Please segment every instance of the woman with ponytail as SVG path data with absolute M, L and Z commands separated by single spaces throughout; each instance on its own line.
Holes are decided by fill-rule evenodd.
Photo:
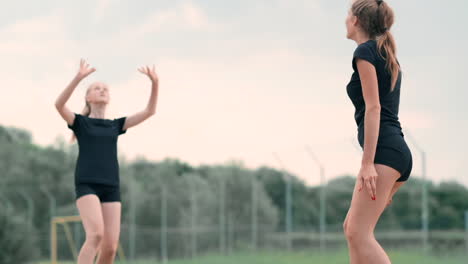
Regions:
M 158 90 L 158 79 L 154 68 L 143 67 L 138 70 L 150 78 L 152 83 L 150 96 L 147 106 L 141 111 L 135 114 L 114 119 L 105 119 L 105 111 L 110 99 L 108 86 L 98 81 L 88 87 L 85 98 L 85 106 L 81 114 L 74 113 L 67 107 L 66 103 L 80 82 L 94 71 L 85 61 L 81 59 L 79 72 L 56 100 L 55 107 L 73 133 L 72 140 L 77 139 L 79 148 L 79 152 L 75 172 L 75 181 L 76 203 L 86 234 L 86 238 L 78 257 L 78 264 L 89 264 L 94 263 L 94 258 L 98 255 L 97 264 L 113 263 L 118 245 L 120 230 L 121 207 L 120 192 L 119 166 L 117 158 L 117 139 L 119 135 L 126 133 L 127 129 L 137 125 L 155 114 Z
M 383 210 L 391 203 L 393 195 L 409 178 L 412 167 L 412 154 L 405 141 L 398 115 L 399 109 L 401 82 L 401 69 L 396 57 L 396 43 L 390 30 L 394 22 L 394 12 L 384 0 L 354 0 L 346 18 L 347 38 L 355 41 L 358 45 L 353 54 L 352 65 L 354 72 L 347 86 L 347 93 L 355 108 L 354 116 L 358 129 L 358 141 L 363 150 L 361 166 L 354 189 L 350 207 L 346 216 L 343 226 L 348 245 L 351 264 L 383 264 L 391 263 L 389 258 L 374 236 L 374 229 Z

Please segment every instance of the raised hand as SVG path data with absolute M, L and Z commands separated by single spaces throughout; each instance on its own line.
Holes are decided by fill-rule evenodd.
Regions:
M 159 86 L 158 81 L 158 77 L 155 71 L 155 66 L 152 67 L 146 66 L 138 68 L 138 71 L 147 76 L 152 81 L 150 99 L 149 97 L 148 103 L 144 110 L 138 112 L 134 114 L 128 116 L 123 127 L 123 131 L 129 128 L 137 125 L 156 113 L 156 107 L 158 95 Z
M 155 67 L 154 64 L 152 68 L 151 68 L 148 66 L 146 66 L 138 68 L 138 71 L 145 75 L 149 77 L 152 82 L 158 82 L 158 77 L 155 71 Z
M 83 59 L 81 59 L 80 62 L 80 68 L 78 73 L 77 76 L 79 79 L 83 79 L 85 78 L 96 70 L 95 68 L 90 68 L 89 64 Z

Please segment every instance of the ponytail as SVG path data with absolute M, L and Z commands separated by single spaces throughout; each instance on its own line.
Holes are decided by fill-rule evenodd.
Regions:
M 391 92 L 394 88 L 399 75 L 400 69 L 399 65 L 396 58 L 396 44 L 393 35 L 390 31 L 387 30 L 378 38 L 377 43 L 378 51 L 385 50 L 386 66 L 391 75 Z
M 391 91 L 394 89 L 400 72 L 400 67 L 396 58 L 396 43 L 390 29 L 394 22 L 394 13 L 391 7 L 384 0 L 355 0 L 351 6 L 351 10 L 354 15 L 358 17 L 361 28 L 368 34 L 370 39 L 377 39 L 377 48 L 380 56 L 386 60 L 386 67 L 391 75 Z M 383 50 L 385 55 L 381 54 Z
M 81 113 L 81 115 L 85 116 L 89 116 L 91 112 L 91 108 L 89 103 L 86 100 L 85 105 Z M 73 143 L 75 141 L 76 137 L 77 136 L 73 133 L 72 132 L 72 136 L 70 142 L 71 143 Z M 74 118 L 76 119 L 76 117 Z M 76 120 L 74 121 L 76 122 Z
M 85 105 L 81 113 L 81 115 L 85 116 L 89 116 L 91 112 L 91 108 L 88 102 L 86 101 Z

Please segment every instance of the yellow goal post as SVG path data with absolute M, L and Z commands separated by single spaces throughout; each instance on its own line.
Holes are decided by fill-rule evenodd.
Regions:
M 75 260 L 77 260 L 78 254 L 77 250 L 76 243 L 72 235 L 69 225 L 71 223 L 81 222 L 80 216 L 60 216 L 54 217 L 51 221 L 51 264 L 58 264 L 58 245 L 57 238 L 58 238 L 57 234 L 58 226 L 63 226 L 64 231 L 67 242 L 71 252 Z M 125 256 L 122 248 L 119 242 L 117 254 L 120 260 L 125 261 Z

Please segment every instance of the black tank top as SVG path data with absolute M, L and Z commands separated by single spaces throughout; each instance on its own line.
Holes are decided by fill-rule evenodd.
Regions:
M 365 102 L 363 96 L 361 82 L 356 63 L 356 58 L 363 59 L 371 63 L 375 67 L 378 81 L 379 99 L 381 106 L 380 124 L 379 135 L 379 139 L 388 135 L 398 134 L 403 135 L 398 116 L 399 110 L 401 82 L 401 73 L 400 71 L 394 88 L 391 92 L 391 73 L 386 69 L 385 51 L 382 49 L 382 57 L 377 50 L 377 41 L 372 39 L 359 45 L 354 52 L 352 61 L 353 73 L 350 81 L 347 86 L 347 93 L 355 108 L 355 120 L 358 127 L 358 140 L 362 147 L 364 140 L 364 128 Z
M 119 186 L 119 167 L 117 155 L 117 142 L 118 136 L 127 132 L 122 130 L 125 122 L 126 117 L 122 117 L 117 119 L 104 119 L 92 118 L 75 113 L 75 119 L 73 125 L 66 125 L 75 133 L 79 147 L 79 152 L 75 172 L 75 184 L 82 183 L 97 183 L 116 186 Z

